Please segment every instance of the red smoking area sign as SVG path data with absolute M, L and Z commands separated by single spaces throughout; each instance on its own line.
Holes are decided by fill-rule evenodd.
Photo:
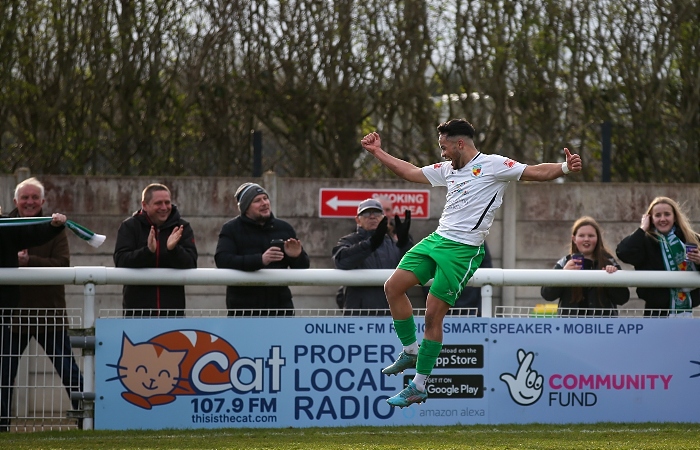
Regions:
M 355 217 L 359 203 L 367 198 L 374 198 L 379 200 L 388 199 L 392 205 L 392 211 L 391 216 L 398 214 L 403 217 L 405 210 L 411 210 L 411 218 L 424 219 L 429 218 L 430 190 L 405 190 L 365 189 L 333 189 L 321 188 L 319 192 L 319 217 L 338 218 Z

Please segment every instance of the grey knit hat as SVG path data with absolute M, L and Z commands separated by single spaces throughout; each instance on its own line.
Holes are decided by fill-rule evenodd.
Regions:
M 268 195 L 264 188 L 257 184 L 250 182 L 246 182 L 237 188 L 235 195 L 241 215 L 245 213 L 255 197 L 260 194 L 264 194 Z

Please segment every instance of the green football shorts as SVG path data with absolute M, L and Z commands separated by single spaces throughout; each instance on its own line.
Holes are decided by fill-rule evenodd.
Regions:
M 423 286 L 433 277 L 433 281 L 429 292 L 452 307 L 469 280 L 480 265 L 485 253 L 483 246 L 473 246 L 456 242 L 445 238 L 433 232 L 408 251 L 400 261 L 398 268 L 404 270 L 412 272 Z

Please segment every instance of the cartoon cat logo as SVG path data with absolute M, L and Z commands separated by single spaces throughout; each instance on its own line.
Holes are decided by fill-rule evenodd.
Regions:
M 124 332 L 120 358 L 117 364 L 106 364 L 117 369 L 119 375 L 105 381 L 119 380 L 127 390 L 121 394 L 124 399 L 133 405 L 146 409 L 174 402 L 177 395 L 194 395 L 200 393 L 220 392 L 231 388 L 230 368 L 239 357 L 238 353 L 228 342 L 216 335 L 198 330 L 179 330 L 164 333 L 153 338 L 146 342 L 134 344 Z
M 510 396 L 517 404 L 524 406 L 532 405 L 538 401 L 543 391 L 543 382 L 544 378 L 535 371 L 530 369 L 534 358 L 534 353 L 530 352 L 526 353 L 523 349 L 519 349 L 517 353 L 518 362 L 520 364 L 516 375 L 505 373 L 501 374 L 500 379 L 508 385 Z

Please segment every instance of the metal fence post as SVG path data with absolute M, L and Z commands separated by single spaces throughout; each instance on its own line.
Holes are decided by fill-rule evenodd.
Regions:
M 481 294 L 482 302 L 481 309 L 482 317 L 493 317 L 493 306 L 492 308 L 493 300 L 493 287 L 490 285 L 483 285 L 481 288 Z
M 95 284 L 91 282 L 87 282 L 84 286 L 84 301 L 83 316 L 84 328 L 91 331 L 94 337 L 95 323 Z M 84 361 L 84 372 L 83 376 L 84 380 L 84 393 L 95 393 L 95 352 L 94 347 L 83 349 Z M 83 430 L 92 430 L 94 427 L 94 400 L 90 399 L 83 399 L 83 409 L 85 413 L 83 423 Z

